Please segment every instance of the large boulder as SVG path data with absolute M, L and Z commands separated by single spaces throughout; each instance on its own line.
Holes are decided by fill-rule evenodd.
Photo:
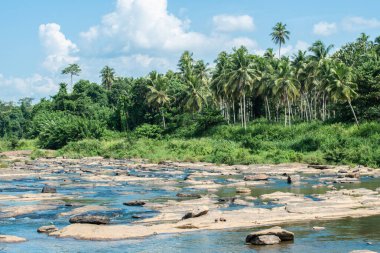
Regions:
M 37 229 L 37 232 L 40 233 L 46 233 L 48 234 L 52 232 L 58 231 L 58 228 L 57 227 L 53 225 L 48 225 L 50 226 L 43 226 Z
M 208 213 L 209 209 L 207 206 L 201 206 L 197 208 L 196 208 L 189 212 L 185 214 L 182 218 L 182 219 L 186 219 L 199 217 L 204 215 Z
M 55 193 L 57 192 L 56 187 L 45 185 L 47 186 L 44 186 L 41 192 L 44 193 Z
M 72 223 L 78 223 L 93 224 L 100 225 L 105 224 L 109 224 L 110 222 L 110 218 L 106 216 L 96 215 L 78 215 L 70 218 L 69 222 Z
M 27 240 L 24 238 L 11 235 L 0 235 L 0 243 L 15 243 L 24 242 Z
M 246 237 L 246 243 L 253 243 L 259 240 L 258 237 L 265 235 L 273 235 L 279 237 L 281 241 L 293 241 L 294 239 L 294 233 L 293 233 L 289 231 L 285 230 L 278 226 L 271 228 L 254 232 L 250 234 Z
M 131 201 L 123 203 L 123 205 L 130 206 L 142 206 L 146 204 L 144 201 L 138 200 L 134 200 L 136 201 Z
M 269 176 L 265 174 L 257 174 L 255 175 L 248 175 L 244 177 L 244 180 L 247 181 L 265 181 L 269 179 Z
M 253 240 L 249 243 L 256 245 L 271 245 L 278 244 L 282 241 L 281 240 L 278 236 L 274 235 L 261 235 L 263 236 L 258 236 L 253 238 Z

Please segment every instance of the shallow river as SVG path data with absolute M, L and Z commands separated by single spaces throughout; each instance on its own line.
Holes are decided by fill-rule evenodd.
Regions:
M 138 239 L 106 242 L 94 241 L 82 241 L 71 239 L 59 239 L 41 234 L 37 234 L 36 229 L 41 226 L 53 224 L 60 228 L 68 225 L 68 217 L 57 216 L 60 212 L 69 211 L 74 207 L 62 206 L 57 209 L 38 212 L 13 218 L 0 219 L 0 234 L 17 235 L 28 239 L 27 242 L 15 244 L 0 244 L 0 252 L 160 252 L 305 252 L 309 253 L 318 252 L 349 252 L 353 250 L 366 249 L 380 252 L 380 216 L 354 219 L 345 219 L 333 221 L 325 221 L 283 225 L 282 227 L 295 233 L 295 242 L 273 246 L 266 246 L 256 247 L 245 245 L 244 239 L 253 229 L 245 229 L 225 231 L 199 231 L 190 233 L 157 235 L 143 239 Z M 77 173 L 67 177 L 76 182 L 76 186 L 62 185 L 58 191 L 68 196 L 78 196 L 80 202 L 88 204 L 94 203 L 118 209 L 118 211 L 108 211 L 104 214 L 111 215 L 113 224 L 127 224 L 133 221 L 132 215 L 139 215 L 144 218 L 154 216 L 156 212 L 143 208 L 122 206 L 123 202 L 138 199 L 147 199 L 153 201 L 164 201 L 168 199 L 175 199 L 176 192 L 138 185 L 125 183 L 120 186 L 79 187 L 83 183 Z M 320 194 L 325 192 L 329 189 L 325 187 L 315 189 L 311 187 L 318 178 L 313 176 L 306 180 L 308 184 L 297 186 L 290 186 L 281 180 L 274 180 L 269 184 L 255 187 L 252 196 L 256 196 L 277 191 L 286 191 L 304 194 L 313 198 L 312 194 Z M 0 181 L 0 194 L 12 195 L 39 192 L 45 181 L 33 177 L 10 181 Z M 380 184 L 380 178 L 363 177 L 360 184 L 345 184 L 344 188 L 361 188 L 376 189 Z M 235 195 L 235 190 L 226 185 L 216 193 L 220 197 L 231 197 Z M 150 172 L 156 177 L 177 177 L 180 181 L 189 171 L 182 174 L 175 174 Z M 255 200 L 255 207 L 270 208 L 277 205 L 268 202 L 262 202 Z M 225 179 L 219 176 L 207 178 L 223 184 Z M 0 205 L 21 205 L 26 203 L 3 201 Z M 132 174 L 143 176 L 153 176 L 150 174 L 131 170 Z M 313 231 L 312 226 L 323 226 L 327 229 L 320 231 Z M 224 209 L 241 208 L 232 204 Z M 59 177 L 59 171 L 54 174 Z

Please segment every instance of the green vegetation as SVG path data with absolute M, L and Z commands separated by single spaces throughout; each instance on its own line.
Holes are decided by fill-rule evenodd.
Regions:
M 263 56 L 253 55 L 245 47 L 235 48 L 230 52 L 221 52 L 215 61 L 215 66 L 211 68 L 201 60 L 196 60 L 191 52 L 185 51 L 179 60 L 177 72 L 171 70 L 164 74 L 153 71 L 144 78 L 118 77 L 110 66 L 106 66 L 100 71 L 101 85 L 83 79 L 73 84 L 73 76 L 79 76 L 81 69 L 78 64 L 71 64 L 60 73 L 70 76 L 70 88 L 62 82 L 56 95 L 33 104 L 31 98 L 23 98 L 18 104 L 0 102 L 0 150 L 29 149 L 34 150 L 32 158 L 48 155 L 43 149 L 58 149 L 58 155 L 74 157 L 103 155 L 109 157 L 140 157 L 157 161 L 168 160 L 203 161 L 232 164 L 293 162 L 361 164 L 379 167 L 380 113 L 380 36 L 372 41 L 365 34 L 331 54 L 332 45 L 326 45 L 321 41 L 317 41 L 306 51 L 300 51 L 290 57 L 281 56 L 281 47 L 289 39 L 290 33 L 282 23 L 277 23 L 271 33 L 272 41 L 279 46 L 277 59 L 272 48 L 268 49 Z

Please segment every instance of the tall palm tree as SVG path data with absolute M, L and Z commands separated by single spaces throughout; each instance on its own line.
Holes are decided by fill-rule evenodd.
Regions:
M 348 102 L 357 126 L 359 123 L 354 109 L 351 102 L 353 97 L 358 94 L 354 91 L 354 85 L 355 85 L 352 81 L 352 70 L 343 63 L 339 62 L 334 65 L 332 69 L 332 76 L 333 78 L 331 83 L 328 87 L 328 91 L 329 91 L 333 99 L 338 100 L 344 100 Z
M 110 66 L 105 66 L 100 72 L 100 76 L 102 79 L 102 83 L 103 87 L 104 87 L 109 90 L 111 89 L 112 85 L 115 80 L 115 73 L 114 69 L 109 67 Z
M 273 89 L 273 93 L 277 95 L 282 102 L 284 106 L 285 126 L 287 125 L 291 126 L 291 118 L 292 114 L 291 103 L 299 94 L 298 84 L 298 80 L 294 77 L 294 73 L 289 61 L 287 58 L 281 60 L 279 66 L 278 70 L 277 75 Z
M 165 115 L 165 107 L 169 104 L 171 100 L 168 94 L 167 93 L 167 81 L 166 77 L 160 74 L 159 74 L 155 71 L 154 71 L 150 73 L 148 80 L 148 87 L 149 91 L 147 95 L 147 102 L 154 107 L 158 109 L 158 110 L 161 114 L 163 123 L 163 127 L 166 128 Z
M 79 76 L 79 75 L 81 71 L 81 69 L 78 64 L 70 64 L 70 65 L 63 69 L 61 73 L 62 74 L 70 74 L 70 78 L 71 82 L 70 83 L 72 88 L 73 84 L 73 76 L 76 75 L 74 76 Z
M 246 94 L 252 90 L 254 85 L 260 78 L 259 72 L 257 67 L 254 62 L 252 57 L 246 48 L 242 46 L 238 49 L 234 49 L 231 59 L 231 67 L 227 73 L 228 79 L 228 89 L 231 93 L 240 98 L 240 102 L 241 116 L 242 125 L 246 129 L 247 122 L 246 105 Z
M 311 52 L 310 58 L 317 63 L 320 64 L 321 62 L 322 61 L 327 58 L 331 50 L 333 49 L 334 45 L 331 44 L 327 46 L 320 40 L 317 40 L 317 41 L 313 43 L 311 47 L 309 47 L 309 51 Z
M 278 22 L 272 29 L 272 33 L 270 34 L 274 43 L 279 45 L 279 58 L 281 58 L 281 46 L 286 43 L 287 39 L 288 41 L 289 39 L 290 32 L 286 29 L 286 24 L 284 24 L 280 22 Z

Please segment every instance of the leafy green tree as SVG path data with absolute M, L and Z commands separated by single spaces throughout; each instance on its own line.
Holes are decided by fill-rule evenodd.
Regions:
M 115 80 L 115 73 L 114 69 L 109 67 L 110 66 L 106 66 L 101 70 L 100 74 L 101 80 L 102 78 L 102 83 L 103 87 L 104 87 L 108 90 L 110 90 Z
M 70 65 L 63 69 L 61 73 L 61 74 L 68 75 L 66 74 L 70 75 L 70 79 L 71 81 L 70 83 L 72 88 L 73 84 L 73 76 L 79 76 L 79 75 L 81 71 L 81 69 L 78 64 L 70 64 Z

